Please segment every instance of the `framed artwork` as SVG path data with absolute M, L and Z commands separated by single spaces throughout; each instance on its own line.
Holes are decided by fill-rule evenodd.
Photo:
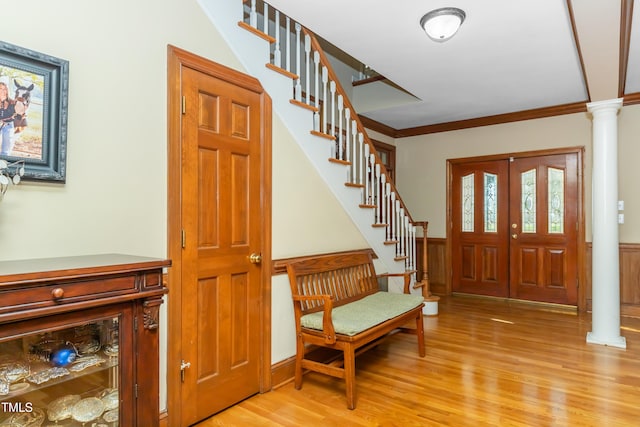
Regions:
M 23 179 L 64 182 L 66 177 L 66 154 L 69 66 L 67 61 L 0 41 L 0 158 L 10 162 L 23 161 L 25 169 Z

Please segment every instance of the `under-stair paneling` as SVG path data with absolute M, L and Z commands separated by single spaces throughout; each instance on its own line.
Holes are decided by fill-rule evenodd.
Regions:
M 447 295 L 446 284 L 446 273 L 448 269 L 446 261 L 446 239 L 442 238 L 428 238 L 427 251 L 428 249 L 428 274 L 430 286 L 430 290 L 433 294 L 442 295 Z M 418 260 L 417 273 L 418 281 L 423 277 L 422 254 L 423 248 L 422 239 L 421 237 L 416 240 L 416 246 L 417 254 L 416 259 Z

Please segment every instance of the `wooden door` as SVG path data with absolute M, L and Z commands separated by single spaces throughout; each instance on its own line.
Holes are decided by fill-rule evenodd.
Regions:
M 578 215 L 578 155 L 574 153 L 514 159 L 510 166 L 510 235 L 510 295 L 512 298 L 577 305 L 577 236 L 579 224 Z
M 453 265 L 452 284 L 453 291 L 502 297 L 508 297 L 508 242 L 508 178 L 508 160 L 454 164 L 452 170 L 452 261 Z
M 190 425 L 261 391 L 261 363 L 270 357 L 263 353 L 265 325 L 260 313 L 264 308 L 263 266 L 260 257 L 265 245 L 264 236 L 271 231 L 265 229 L 264 214 L 266 193 L 262 192 L 264 134 L 262 112 L 263 95 L 229 80 L 219 78 L 188 67 L 182 67 L 181 74 L 182 111 L 181 144 L 182 169 L 181 178 L 182 265 L 181 286 L 181 358 L 182 368 L 180 409 L 182 413 L 181 425 Z
M 573 305 L 577 305 L 578 273 L 577 249 L 580 224 L 579 212 L 580 198 L 579 165 L 580 159 L 579 152 L 575 151 L 542 155 L 528 155 L 455 163 L 451 165 L 451 228 L 452 291 L 458 292 Z

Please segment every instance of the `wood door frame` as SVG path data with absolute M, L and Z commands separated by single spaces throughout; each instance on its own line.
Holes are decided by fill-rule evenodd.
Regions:
M 451 159 L 447 159 L 446 222 L 446 261 L 449 271 L 446 277 L 446 293 L 450 295 L 452 291 L 453 251 L 452 244 L 452 181 L 453 165 L 465 163 L 508 159 L 512 157 L 520 158 L 564 154 L 576 154 L 578 158 L 577 164 L 578 172 L 578 204 L 577 208 L 578 222 L 576 263 L 577 261 L 578 290 L 577 307 L 580 312 L 586 310 L 586 300 L 585 287 L 586 270 L 585 259 L 586 253 L 585 230 L 584 195 L 584 146 L 562 148 L 533 151 L 507 153 L 474 157 Z
M 391 172 L 390 178 L 395 181 L 396 163 L 396 146 L 378 140 L 370 139 L 374 147 L 379 153 L 382 151 L 386 152 L 388 156 L 388 162 L 391 166 L 390 168 L 385 165 L 387 172 Z
M 167 228 L 167 244 L 168 256 L 172 261 L 172 266 L 168 271 L 168 310 L 167 371 L 167 405 L 168 425 L 180 426 L 182 417 L 181 411 L 182 393 L 179 367 L 181 362 L 182 344 L 181 328 L 182 310 L 181 290 L 182 260 L 181 173 L 182 169 L 181 124 L 182 95 L 181 90 L 181 68 L 187 67 L 254 92 L 261 94 L 261 203 L 263 237 L 261 251 L 262 257 L 261 323 L 262 327 L 261 334 L 260 392 L 265 392 L 271 389 L 271 258 L 272 237 L 271 233 L 272 143 L 272 120 L 271 99 L 257 79 L 168 44 L 167 132 L 168 140 L 167 200 L 168 209 Z

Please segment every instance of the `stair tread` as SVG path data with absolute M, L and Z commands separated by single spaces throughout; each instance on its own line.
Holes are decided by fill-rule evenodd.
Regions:
M 313 135 L 328 139 L 333 140 L 337 139 L 335 137 L 335 136 L 323 133 L 324 132 L 314 131 L 316 130 L 312 130 L 309 132 Z
M 274 43 L 275 42 L 275 38 L 261 31 L 242 21 L 240 21 L 237 25 L 246 30 L 267 41 L 270 43 Z
M 316 107 L 305 103 L 291 98 L 289 102 L 294 105 L 304 108 L 313 112 L 318 112 L 318 108 Z
M 265 66 L 271 70 L 283 75 L 294 80 L 298 79 L 298 75 L 275 65 L 270 63 L 266 63 Z

